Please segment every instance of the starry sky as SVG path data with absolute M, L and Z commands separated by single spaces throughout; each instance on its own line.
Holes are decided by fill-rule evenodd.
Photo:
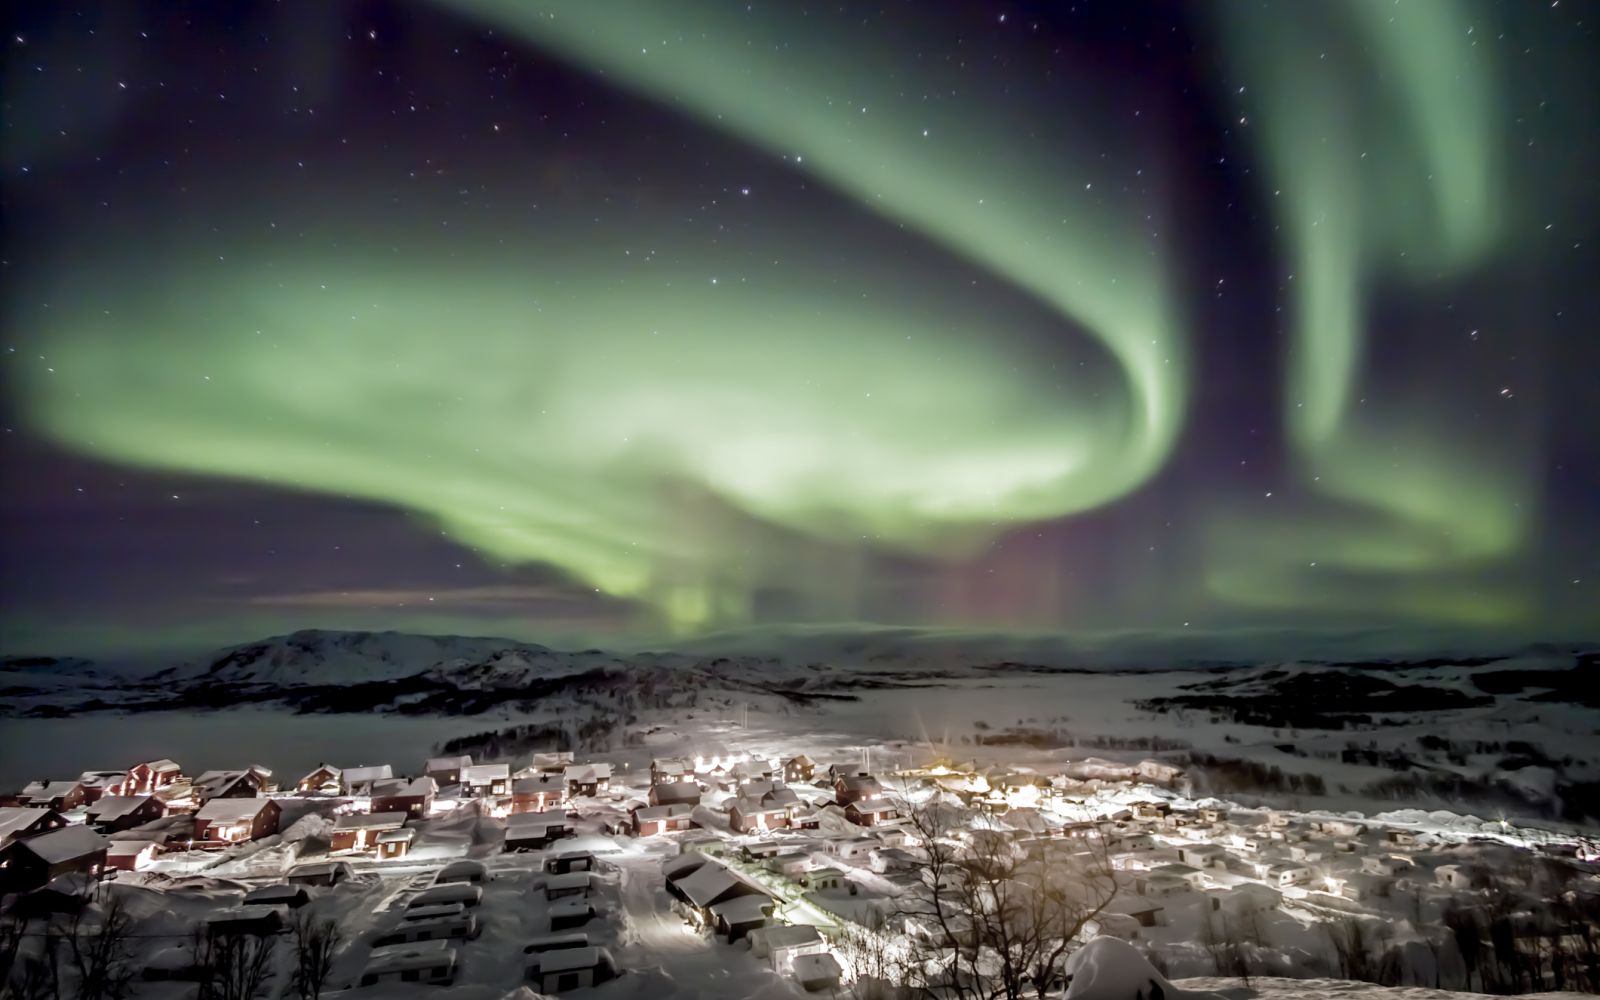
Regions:
M 547 0 L 20 5 L 5 16 L 3 437 L 0 441 L 0 632 L 6 652 L 109 652 L 235 641 L 310 626 L 501 634 L 563 644 L 650 643 L 785 624 L 1036 631 L 1398 628 L 1567 638 L 1600 627 L 1600 283 L 1595 10 L 1584 4 L 1410 0 L 845 4 Z

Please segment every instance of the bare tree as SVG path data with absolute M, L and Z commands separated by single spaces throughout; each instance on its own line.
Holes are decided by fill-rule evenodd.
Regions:
M 74 910 L 62 931 L 68 965 L 72 973 L 75 1000 L 121 1000 L 128 995 L 136 970 L 130 944 L 133 921 L 121 896 L 112 894 L 97 906 L 85 905 Z
M 253 1000 L 266 994 L 273 972 L 276 938 L 242 933 L 223 933 L 207 930 L 197 930 L 193 942 L 196 967 L 200 975 L 198 1000 Z
M 1017 1000 L 1026 996 L 1042 996 L 1060 982 L 1066 957 L 1084 928 L 1108 907 L 1118 891 L 1104 829 L 1099 837 L 1058 841 L 1033 841 L 1025 851 L 1004 831 L 973 830 L 970 813 L 945 804 L 904 808 L 927 863 L 924 868 L 925 884 L 903 904 L 901 917 L 915 925 L 930 983 L 922 990 L 942 997 Z
M 301 1000 L 319 1000 L 331 970 L 335 955 L 344 941 L 343 933 L 335 921 L 327 918 L 317 919 L 303 909 L 293 921 L 292 928 L 295 956 L 292 985 Z
M 1473 975 L 1476 970 L 1479 975 L 1479 986 L 1483 986 L 1482 964 L 1484 955 L 1482 926 L 1476 913 L 1452 902 L 1442 912 L 1442 920 L 1451 933 L 1465 971 L 1465 989 L 1471 991 L 1473 987 Z

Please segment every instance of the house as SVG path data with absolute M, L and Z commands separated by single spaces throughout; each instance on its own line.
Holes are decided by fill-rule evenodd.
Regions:
M 1292 860 L 1309 864 L 1320 862 L 1324 857 L 1324 849 L 1311 843 L 1300 843 L 1289 846 L 1289 855 Z
M 85 826 L 69 826 L 13 842 L 0 850 L 0 892 L 26 892 L 41 887 L 61 876 L 75 873 L 97 878 L 105 870 L 110 840 Z
M 701 789 L 697 782 L 690 780 L 678 781 L 658 782 L 651 785 L 647 797 L 650 805 L 657 806 L 675 804 L 697 805 L 701 798 Z
M 441 787 L 461 783 L 463 770 L 473 764 L 471 755 L 458 755 L 427 759 L 423 772 Z
M 335 822 L 331 838 L 331 849 L 335 851 L 366 851 L 376 849 L 380 834 L 402 829 L 409 817 L 406 812 L 392 811 L 362 814 L 354 813 L 339 816 Z
M 1137 894 L 1153 899 L 1166 898 L 1190 891 L 1193 887 L 1186 879 L 1173 875 L 1146 873 L 1134 878 L 1134 887 Z
M 634 809 L 632 813 L 633 828 L 636 836 L 648 836 L 688 830 L 694 825 L 692 819 L 693 806 L 686 804 L 667 804 Z
M 85 803 L 92 803 L 106 795 L 125 795 L 129 776 L 126 771 L 86 771 L 78 778 L 85 788 Z
M 1448 864 L 1437 867 L 1434 871 L 1435 884 L 1458 890 L 1470 890 L 1474 888 L 1472 874 L 1460 864 Z
M 835 800 L 841 807 L 853 802 L 882 798 L 882 789 L 876 778 L 867 774 L 858 774 L 852 775 L 842 774 L 834 780 Z
M 848 859 L 859 857 L 866 857 L 880 846 L 881 842 L 874 837 L 864 835 L 860 836 L 836 838 L 829 841 L 827 847 L 828 851 L 838 857 Z
M 1167 922 L 1165 911 L 1162 906 L 1153 902 L 1149 898 L 1135 895 L 1118 894 L 1106 906 L 1103 912 L 1119 914 L 1132 919 L 1142 928 L 1165 926 Z
M 46 808 L 59 812 L 68 812 L 85 804 L 88 795 L 81 781 L 64 781 L 37 781 L 26 785 L 17 798 L 18 805 Z
M 894 805 L 881 799 L 852 801 L 845 806 L 845 818 L 856 825 L 870 827 L 897 818 L 898 814 Z
M 86 823 L 103 833 L 108 833 L 132 829 L 160 818 L 166 814 L 166 804 L 153 795 L 132 796 L 118 795 L 107 795 L 100 798 L 86 808 Z
M 884 873 L 915 871 L 925 863 L 922 859 L 901 848 L 885 848 L 874 852 L 869 857 L 869 865 L 875 872 Z
M 701 863 L 682 869 L 667 878 L 668 893 L 681 902 L 692 921 L 702 928 L 715 926 L 710 907 L 740 896 L 758 896 L 769 898 L 763 890 L 722 864 L 702 859 Z
M 242 935 L 258 937 L 269 937 L 277 934 L 285 929 L 283 914 L 272 906 L 241 905 L 214 913 L 203 921 L 207 934 L 215 936 Z
M 693 780 L 693 768 L 690 762 L 681 758 L 655 758 L 651 764 L 651 785 L 680 782 Z
M 618 971 L 614 960 L 607 949 L 586 945 L 581 947 L 558 948 L 532 953 L 527 960 L 525 975 L 536 991 L 542 994 L 552 994 L 596 986 L 615 978 Z
M 1212 844 L 1185 844 L 1178 847 L 1179 860 L 1184 864 L 1200 868 L 1225 868 L 1228 852 L 1223 846 Z
M 742 895 L 712 905 L 709 909 L 714 933 L 730 944 L 743 939 L 753 930 L 766 926 L 776 905 L 776 900 L 764 895 Z
M 374 783 L 380 781 L 394 778 L 392 765 L 385 764 L 348 768 L 343 771 L 343 782 L 346 793 L 355 796 L 371 796 Z
M 1329 891 L 1346 899 L 1358 902 L 1389 896 L 1392 879 L 1363 872 L 1357 872 L 1342 876 L 1329 876 L 1326 880 Z
M 566 768 L 564 774 L 570 796 L 594 796 L 609 790 L 612 769 L 610 763 L 592 763 L 583 765 L 573 765 Z
M 363 987 L 392 983 L 422 983 L 438 985 L 451 985 L 455 982 L 456 960 L 455 942 L 447 938 L 394 946 L 373 952 L 368 958 L 358 983 Z
M 181 768 L 177 763 L 169 759 L 159 759 L 138 764 L 128 769 L 128 780 L 125 787 L 125 794 L 150 794 L 174 784 L 181 776 Z
M 14 841 L 27 838 L 67 826 L 66 821 L 57 811 L 46 808 L 22 806 L 0 806 L 0 848 L 8 845 Z
M 353 872 L 349 864 L 343 861 L 325 861 L 301 864 L 293 867 L 285 878 L 291 884 L 305 885 L 333 886 L 350 878 Z
M 1243 882 L 1234 886 L 1207 892 L 1211 912 L 1218 912 L 1234 917 L 1266 913 L 1276 909 L 1282 901 L 1282 894 L 1276 889 L 1254 882 Z
M 739 798 L 731 801 L 728 808 L 729 822 L 732 829 L 741 833 L 752 833 L 788 826 L 788 809 L 780 805 L 763 805 L 760 799 L 750 798 Z
M 543 850 L 556 840 L 568 834 L 568 817 L 560 809 L 538 813 L 514 813 L 507 817 L 504 836 L 503 849 L 506 853 L 533 850 Z
M 461 770 L 461 784 L 467 795 L 476 797 L 493 796 L 502 796 L 508 794 L 510 786 L 510 766 L 506 763 L 489 763 L 464 766 Z
M 1171 811 L 1170 804 L 1163 801 L 1145 800 L 1131 803 L 1129 807 L 1135 819 L 1150 821 L 1159 821 L 1166 817 Z
M 544 860 L 543 870 L 547 874 L 566 874 L 574 872 L 587 872 L 596 870 L 598 864 L 594 854 L 589 851 L 565 851 Z
M 1385 833 L 1386 838 L 1390 843 L 1401 846 L 1415 846 L 1417 838 L 1415 833 L 1409 830 L 1393 829 L 1388 829 Z
M 1312 877 L 1311 869 L 1303 865 L 1295 863 L 1278 863 L 1270 866 L 1264 879 L 1270 885 L 1285 887 L 1303 884 L 1310 881 Z
M 382 860 L 398 859 L 407 855 L 415 839 L 416 831 L 410 827 L 380 831 L 376 837 L 376 847 L 378 858 Z
M 277 802 L 271 799 L 218 797 L 207 801 L 194 815 L 194 840 L 239 843 L 272 835 L 278 831 L 281 810 Z
M 316 793 L 332 795 L 345 794 L 346 786 L 342 769 L 323 762 L 297 782 L 297 790 L 303 793 Z
M 782 769 L 784 782 L 792 784 L 809 782 L 813 780 L 816 767 L 816 762 L 804 754 L 799 754 L 783 762 Z
M 804 874 L 798 881 L 807 892 L 835 892 L 839 891 L 855 893 L 854 885 L 842 870 L 829 867 L 817 869 Z
M 1156 866 L 1150 870 L 1150 874 L 1154 875 L 1175 877 L 1181 879 L 1192 889 L 1200 889 L 1204 887 L 1206 880 L 1205 874 L 1198 869 L 1186 864 L 1178 863 L 1169 863 Z
M 873 830 L 873 835 L 885 848 L 905 848 L 910 847 L 917 843 L 917 836 L 912 828 L 902 824 L 879 826 Z
M 592 894 L 594 877 L 591 872 L 582 870 L 550 875 L 546 878 L 544 888 L 545 899 L 552 902 L 556 900 L 570 898 L 586 899 Z
M 107 853 L 106 868 L 130 871 L 141 871 L 148 867 L 163 850 L 162 845 L 150 840 L 119 840 L 110 842 Z
M 1228 816 L 1228 812 L 1226 808 L 1218 806 L 1206 806 L 1199 809 L 1199 814 L 1203 822 L 1210 824 L 1214 824 L 1225 822 Z
M 513 813 L 543 812 L 563 806 L 566 800 L 567 785 L 562 775 L 550 774 L 539 774 L 535 776 L 514 779 L 511 788 Z
M 866 766 L 859 762 L 850 763 L 842 762 L 829 765 L 825 773 L 828 785 L 836 787 L 840 779 L 846 777 L 854 777 L 867 776 L 871 773 Z
M 764 859 L 765 868 L 774 873 L 792 879 L 798 879 L 810 866 L 810 855 L 803 851 L 785 851 Z
M 795 957 L 807 954 L 819 954 L 827 951 L 827 944 L 816 927 L 808 924 L 796 924 L 764 927 L 750 931 L 749 935 L 752 957 L 767 959 L 774 971 L 781 976 L 790 975 Z
M 211 770 L 204 772 L 193 780 L 191 794 L 198 803 L 203 804 L 218 798 L 248 798 L 255 797 L 265 790 L 270 780 L 270 770 L 256 766 L 241 770 Z
M 371 785 L 371 810 L 376 813 L 401 812 L 414 819 L 424 818 L 431 809 L 437 786 L 433 778 L 425 776 L 410 778 L 393 778 L 376 780 Z
M 802 988 L 809 992 L 836 991 L 842 981 L 843 971 L 839 962 L 830 952 L 798 955 L 792 960 L 791 973 L 793 978 Z

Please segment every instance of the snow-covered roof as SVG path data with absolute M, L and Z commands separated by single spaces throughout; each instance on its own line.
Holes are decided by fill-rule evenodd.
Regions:
M 165 758 L 143 763 L 135 767 L 141 766 L 155 773 L 167 773 L 180 771 L 181 767 L 175 761 Z
M 529 795 L 555 791 L 565 791 L 565 781 L 561 775 L 553 774 L 540 774 L 533 776 L 517 779 L 513 782 L 512 789 L 514 795 Z
M 304 778 L 309 778 L 319 773 L 326 772 L 332 779 L 338 779 L 343 772 L 341 768 L 327 763 L 321 763 L 305 775 Z
M 406 812 L 393 811 L 366 814 L 352 813 L 338 817 L 334 826 L 334 831 L 363 830 L 381 830 L 396 829 L 403 826 L 408 817 Z
M 431 969 L 442 965 L 453 968 L 456 959 L 455 948 L 456 942 L 448 938 L 392 946 L 393 950 L 386 948 L 377 948 L 373 950 L 364 970 L 366 974 L 376 975 L 409 970 Z
M 42 799 L 46 800 L 67 796 L 80 787 L 81 782 L 74 780 L 55 780 L 57 781 L 32 782 L 23 789 L 22 795 L 30 799 Z
M 461 782 L 468 785 L 479 784 L 487 784 L 501 780 L 509 780 L 510 774 L 510 765 L 506 763 L 488 763 L 466 766 L 461 769 Z
M 775 903 L 770 897 L 763 895 L 748 895 L 733 898 L 716 904 L 710 907 L 710 912 L 719 919 L 725 921 L 731 925 L 765 919 L 768 915 L 767 910 Z
M 10 848 L 25 850 L 51 865 L 92 854 L 109 848 L 111 841 L 86 826 L 70 826 L 16 842 Z
M 807 924 L 773 926 L 759 929 L 751 933 L 753 937 L 758 936 L 769 949 L 775 949 L 800 946 L 823 940 L 820 933 L 814 925 Z
M 252 820 L 271 804 L 273 800 L 261 798 L 212 798 L 195 813 L 195 819 L 211 822 L 236 822 Z
M 50 810 L 38 807 L 16 806 L 0 807 L 0 844 L 12 836 L 28 828 L 53 814 Z
M 526 835 L 536 830 L 547 828 L 551 826 L 564 827 L 568 821 L 565 812 L 561 810 L 548 810 L 540 812 L 514 813 L 506 818 L 506 833 L 508 837 L 520 834 Z
M 135 839 L 133 840 L 114 840 L 109 843 L 108 852 L 108 857 L 122 857 L 135 856 L 152 847 L 159 847 L 156 841 L 144 839 Z
M 568 782 L 583 783 L 591 783 L 610 779 L 612 775 L 612 769 L 610 763 L 592 763 L 581 765 L 573 765 L 566 768 L 564 774 L 565 778 Z
M 435 771 L 458 770 L 472 766 L 472 757 L 468 755 L 459 755 L 431 758 L 426 761 L 425 770 L 429 772 Z
M 388 764 L 365 766 L 344 769 L 343 774 L 346 783 L 352 785 L 392 778 L 393 774 L 392 766 Z
M 381 844 L 394 843 L 408 843 L 415 838 L 415 830 L 411 828 L 402 828 L 395 830 L 387 830 L 380 832 L 377 836 L 377 842 Z
M 464 916 L 466 912 L 466 907 L 464 903 L 458 901 L 412 908 L 402 912 L 400 920 L 404 923 L 415 923 Z
M 107 822 L 122 818 L 152 800 L 151 796 L 143 795 L 141 796 L 104 796 L 87 807 L 87 815 L 98 822 Z
M 119 784 L 127 779 L 127 771 L 84 771 L 78 780 L 88 788 L 96 788 Z
M 749 885 L 734 872 L 720 864 L 709 863 L 676 880 L 675 885 L 697 906 L 706 906 L 730 889 L 742 884 Z
M 553 875 L 549 876 L 546 882 L 546 892 L 577 888 L 588 888 L 592 883 L 591 873 L 579 871 Z
M 394 778 L 375 781 L 372 785 L 371 792 L 373 798 L 386 797 L 430 797 L 437 791 L 437 784 L 433 778 L 428 776 L 409 778 Z
M 551 950 L 586 946 L 589 942 L 588 933 L 581 932 L 574 932 L 544 935 L 532 938 L 524 949 L 524 953 L 531 954 Z
M 802 983 L 838 980 L 842 975 L 842 969 L 838 961 L 830 952 L 796 955 L 792 967 L 794 977 Z
M 691 815 L 694 807 L 686 803 L 670 803 L 661 805 L 640 808 L 635 811 L 635 815 L 638 820 L 645 822 L 669 819 Z
M 530 965 L 536 966 L 541 975 L 599 967 L 604 964 L 610 964 L 610 956 L 604 949 L 594 946 L 560 948 L 536 953 L 537 957 L 530 960 Z

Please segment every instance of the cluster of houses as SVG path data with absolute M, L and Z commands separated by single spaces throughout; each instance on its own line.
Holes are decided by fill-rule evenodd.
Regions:
M 1466 846 L 1350 819 L 1228 809 L 1212 800 L 1195 803 L 1156 790 L 1181 787 L 1182 770 L 1162 763 L 1076 762 L 1054 776 L 940 763 L 886 774 L 892 794 L 864 762 L 818 763 L 802 753 L 782 760 L 661 757 L 634 771 L 567 753 L 539 753 L 521 762 L 476 762 L 468 755 L 430 758 L 419 774 L 395 774 L 390 765 L 319 766 L 284 788 L 260 765 L 188 776 L 171 760 L 145 762 L 123 771 L 88 772 L 74 780 L 33 782 L 0 806 L 0 893 L 27 892 L 70 872 L 96 876 L 153 866 L 163 852 L 226 849 L 280 833 L 286 808 L 328 816 L 326 854 L 292 869 L 287 884 L 331 884 L 359 865 L 378 865 L 407 857 L 432 818 L 467 809 L 502 821 L 504 852 L 544 852 L 551 939 L 528 946 L 529 978 L 550 991 L 598 981 L 617 972 L 609 954 L 589 944 L 582 927 L 597 914 L 593 855 L 563 850 L 560 841 L 582 830 L 675 841 L 663 871 L 668 902 L 692 926 L 729 943 L 749 940 L 752 954 L 809 989 L 833 988 L 844 973 L 828 942 L 845 923 L 879 926 L 899 893 L 924 889 L 926 856 L 902 811 L 907 800 L 956 804 L 973 824 L 954 835 L 974 847 L 999 840 L 1007 851 L 1032 852 L 1054 844 L 1083 853 L 1087 838 L 1113 868 L 1117 895 L 1085 931 L 1133 940 L 1183 932 L 1214 914 L 1238 920 L 1268 914 L 1293 901 L 1349 910 L 1398 891 L 1471 892 L 1483 882 L 1481 857 Z M 372 981 L 450 981 L 455 944 L 476 934 L 466 895 L 447 865 L 414 914 L 402 920 L 365 975 Z

